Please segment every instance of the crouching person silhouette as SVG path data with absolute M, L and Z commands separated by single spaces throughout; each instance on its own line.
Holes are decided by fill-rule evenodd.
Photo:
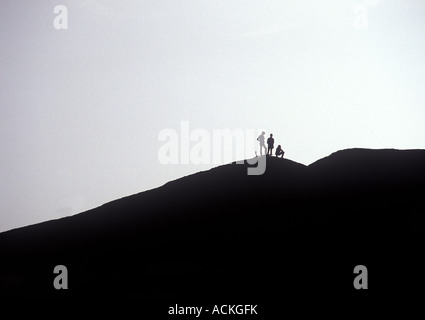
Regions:
M 276 157 L 282 156 L 280 157 L 283 158 L 284 154 L 284 152 L 281 147 L 281 145 L 277 145 L 279 146 L 277 147 L 275 153 Z

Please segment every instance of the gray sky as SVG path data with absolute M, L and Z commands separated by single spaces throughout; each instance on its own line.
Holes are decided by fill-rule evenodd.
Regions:
M 263 129 L 274 134 L 290 159 L 307 164 L 340 149 L 355 147 L 376 148 L 425 148 L 425 0 L 344 0 L 232 1 L 88 0 L 60 1 L 0 0 L 0 231 L 74 214 L 118 198 L 159 186 L 170 180 L 208 168 L 214 165 L 161 165 L 158 160 L 158 133 L 165 128 L 180 129 L 180 121 L 188 120 L 192 129 Z M 53 8 L 60 3 L 68 8 L 69 30 L 55 30 Z M 368 29 L 353 28 L 354 4 L 366 5 L 368 9 Z

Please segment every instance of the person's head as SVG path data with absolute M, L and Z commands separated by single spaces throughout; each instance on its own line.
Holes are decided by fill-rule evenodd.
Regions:
M 278 148 L 281 149 L 281 145 L 278 145 Z
M 265 135 L 265 134 L 264 130 L 261 135 Z
M 270 137 L 273 137 L 273 134 L 270 134 Z

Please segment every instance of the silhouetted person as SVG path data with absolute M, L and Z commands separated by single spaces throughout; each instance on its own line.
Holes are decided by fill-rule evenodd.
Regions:
M 272 155 L 272 151 L 274 147 L 274 143 L 273 134 L 270 134 L 270 136 L 267 140 L 268 149 L 267 151 L 267 155 L 273 156 Z
M 258 136 L 257 141 L 259 141 L 260 145 L 260 156 L 262 156 L 262 149 L 264 148 L 265 153 L 267 153 L 267 149 L 265 145 L 265 132 L 263 131 L 259 137 Z
M 284 154 L 284 152 L 281 147 L 281 145 L 277 145 L 279 146 L 277 147 L 275 153 L 276 157 L 282 156 L 280 157 L 283 158 Z

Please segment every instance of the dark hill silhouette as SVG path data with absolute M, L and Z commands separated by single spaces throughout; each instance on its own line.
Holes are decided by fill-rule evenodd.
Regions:
M 246 165 L 229 164 L 172 181 L 161 187 L 117 200 L 77 215 L 0 233 L 1 293 L 3 297 L 70 299 L 84 297 L 91 299 L 95 298 L 166 300 L 173 304 L 183 301 L 242 303 L 260 304 L 271 299 L 284 300 L 286 304 L 297 301 L 344 301 L 383 297 L 390 299 L 411 294 L 423 281 L 424 264 L 422 260 L 424 235 L 425 150 L 379 150 L 352 149 L 337 152 L 308 166 L 285 159 L 268 157 L 266 173 L 261 176 L 247 176 Z M 59 264 L 67 265 L 69 272 L 69 291 L 56 291 L 53 287 L 53 267 Z M 369 271 L 370 290 L 358 291 L 353 289 L 354 267 L 360 264 L 367 266 Z

